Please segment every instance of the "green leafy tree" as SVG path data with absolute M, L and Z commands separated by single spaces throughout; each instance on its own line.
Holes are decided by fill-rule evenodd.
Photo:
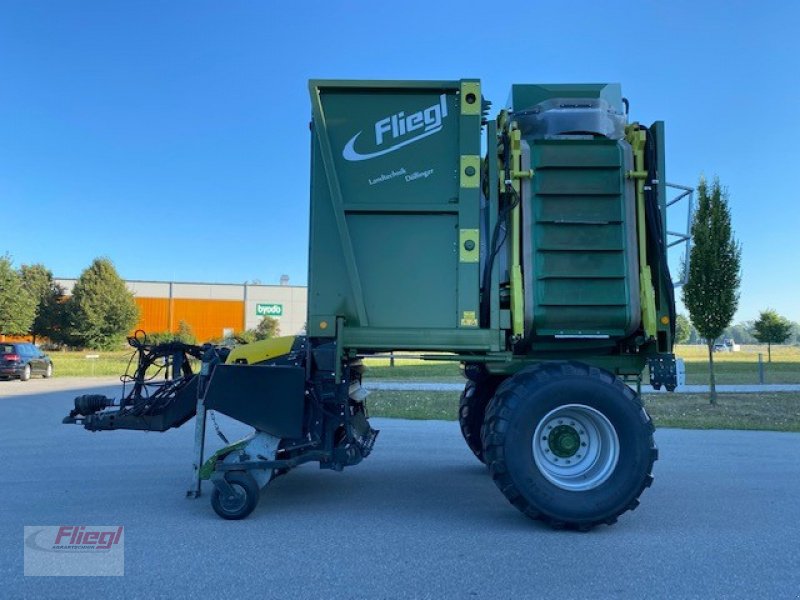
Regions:
M 256 340 L 261 340 L 268 339 L 280 336 L 279 320 L 271 317 L 264 317 L 255 329 L 256 336 Z
M 179 323 L 178 330 L 174 337 L 178 341 L 182 342 L 186 344 L 197 344 L 197 339 L 193 329 L 190 324 L 183 320 L 180 320 Z
M 136 324 L 138 317 L 138 309 L 134 301 L 133 295 L 126 287 L 110 260 L 106 258 L 98 258 L 83 272 L 75 283 L 68 305 L 69 320 L 74 345 L 100 349 L 111 349 L 119 345 L 127 334 Z
M 758 342 L 752 334 L 753 321 L 743 321 L 729 326 L 723 333 L 723 337 L 733 339 L 736 343 L 743 344 L 754 344 Z
M 790 336 L 789 343 L 796 345 L 800 345 L 800 323 L 796 322 L 792 322 L 792 330 Z
M 63 286 L 54 282 L 49 294 L 44 299 L 40 305 L 34 326 L 34 331 L 56 344 L 69 344 L 71 338 L 70 333 L 70 327 L 66 292 Z
M 35 342 L 37 337 L 45 337 L 56 343 L 60 343 L 64 341 L 66 315 L 63 300 L 65 293 L 64 288 L 53 280 L 52 272 L 41 264 L 23 265 L 19 272 L 23 285 L 34 300 L 36 308 L 36 315 L 30 330 Z
M 272 338 L 280 335 L 279 322 L 277 319 L 268 316 L 263 318 L 261 322 L 253 329 L 245 330 L 233 336 L 237 343 L 245 344 Z
M 676 317 L 676 332 L 675 343 L 680 344 L 684 344 L 689 341 L 692 331 L 692 326 L 689 318 L 682 314 L 678 314 Z
M 741 277 L 741 248 L 733 233 L 727 195 L 716 178 L 710 187 L 703 177 L 698 186 L 698 208 L 694 215 L 691 231 L 693 245 L 691 249 L 687 283 L 683 287 L 683 302 L 689 311 L 692 323 L 702 337 L 706 339 L 709 359 L 710 403 L 717 404 L 713 356 L 713 348 L 715 341 L 730 324 L 738 306 Z
M 0 257 L 0 335 L 24 335 L 28 333 L 35 317 L 36 305 L 33 298 L 25 287 L 18 273 L 13 269 L 11 258 L 6 255 Z
M 768 309 L 761 312 L 758 319 L 754 322 L 752 330 L 753 336 L 761 343 L 767 343 L 768 347 L 768 362 L 771 363 L 771 344 L 783 344 L 790 336 L 792 332 L 792 322 L 777 313 L 775 310 Z

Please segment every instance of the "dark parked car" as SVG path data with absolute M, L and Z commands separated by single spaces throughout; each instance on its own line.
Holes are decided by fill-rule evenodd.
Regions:
M 46 378 L 51 377 L 53 373 L 53 365 L 51 359 L 32 343 L 18 343 L 0 343 L 0 379 L 17 378 L 23 381 L 29 380 L 32 375 L 40 375 Z

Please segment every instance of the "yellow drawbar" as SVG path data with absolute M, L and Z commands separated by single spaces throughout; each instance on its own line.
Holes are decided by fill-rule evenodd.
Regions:
M 279 357 L 287 354 L 291 351 L 297 336 L 283 336 L 237 346 L 231 351 L 226 361 L 226 364 L 254 364 Z

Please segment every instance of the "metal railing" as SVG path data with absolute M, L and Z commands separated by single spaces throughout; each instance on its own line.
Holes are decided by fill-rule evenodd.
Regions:
M 667 249 L 684 244 L 684 249 L 679 280 L 672 281 L 675 287 L 679 287 L 683 285 L 687 282 L 691 247 L 691 228 L 694 211 L 695 201 L 694 194 L 695 188 L 687 186 L 667 182 L 666 186 L 674 190 L 678 190 L 678 195 L 671 199 L 667 199 L 666 205 L 668 209 L 686 198 L 688 202 L 686 225 L 686 230 L 682 232 L 667 230 Z

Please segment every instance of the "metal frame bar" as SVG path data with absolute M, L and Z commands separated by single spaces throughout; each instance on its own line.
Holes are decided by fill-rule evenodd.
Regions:
M 332 148 L 328 135 L 325 115 L 321 97 L 321 85 L 313 80 L 310 85 L 312 104 L 313 121 L 318 125 L 314 127 L 314 135 L 318 138 L 326 178 L 328 183 L 331 201 L 339 235 L 347 273 L 356 310 L 361 327 L 367 327 L 369 323 L 364 300 L 363 291 L 344 210 L 344 200 L 335 166 Z
M 666 182 L 666 187 L 682 191 L 675 197 L 667 201 L 666 206 L 668 208 L 676 204 L 682 200 L 688 199 L 688 204 L 686 230 L 685 232 L 679 232 L 667 230 L 667 249 L 683 244 L 685 245 L 683 259 L 683 263 L 685 267 L 682 271 L 681 276 L 678 280 L 673 281 L 674 287 L 679 287 L 686 284 L 688 276 L 688 270 L 691 247 L 691 228 L 694 212 L 695 200 L 694 196 L 695 188 L 688 186 Z

